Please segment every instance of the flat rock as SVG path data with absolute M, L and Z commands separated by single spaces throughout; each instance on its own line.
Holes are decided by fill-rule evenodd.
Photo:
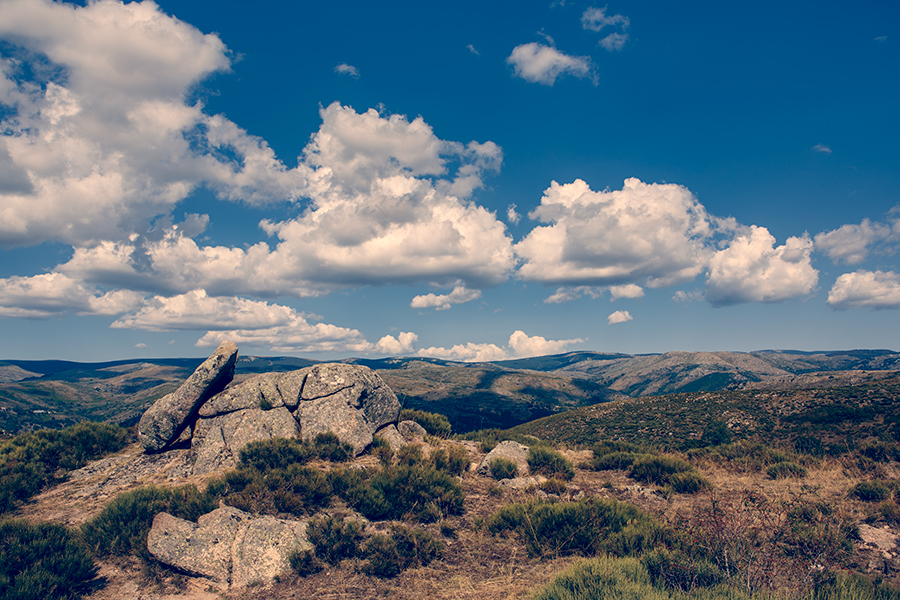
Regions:
M 158 452 L 175 442 L 196 417 L 201 406 L 210 398 L 224 389 L 232 379 L 238 352 L 237 346 L 232 342 L 224 341 L 209 358 L 200 365 L 178 390 L 161 398 L 148 409 L 142 416 L 139 423 L 138 434 L 139 441 L 147 452 Z
M 246 409 L 269 409 L 285 406 L 292 410 L 298 406 L 300 391 L 309 368 L 283 373 L 268 373 L 257 375 L 238 384 L 227 388 L 207 401 L 199 410 L 199 417 L 207 418 Z
M 528 447 L 517 442 L 508 440 L 500 443 L 484 457 L 477 470 L 478 474 L 489 477 L 491 476 L 490 462 L 496 458 L 503 458 L 512 460 L 517 464 L 519 476 L 525 476 L 529 474 L 529 467 L 527 461 Z
M 333 432 L 342 441 L 351 445 L 357 456 L 372 442 L 373 434 L 386 424 L 396 423 L 400 412 L 400 404 L 395 395 L 379 376 L 368 367 L 338 363 L 311 366 L 306 376 L 300 395 L 300 405 L 295 413 L 303 439 L 312 439 L 320 433 Z
M 240 410 L 209 418 L 202 418 L 197 420 L 192 441 L 194 457 L 193 474 L 205 474 L 235 466 L 239 459 L 240 451 L 250 442 L 278 437 L 287 438 L 297 438 L 299 434 L 297 422 L 287 408 L 283 406 L 269 410 L 263 410 L 259 408 Z
M 192 575 L 206 577 L 223 585 L 238 588 L 257 583 L 265 583 L 289 568 L 288 556 L 296 549 L 308 549 L 312 547 L 306 536 L 306 523 L 278 519 L 268 516 L 257 517 L 232 507 L 224 506 L 199 518 L 196 524 L 162 512 L 154 518 L 147 542 L 148 551 L 158 560 Z

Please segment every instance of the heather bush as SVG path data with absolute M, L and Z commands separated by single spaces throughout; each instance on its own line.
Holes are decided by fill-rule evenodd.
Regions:
M 440 556 L 443 550 L 443 542 L 421 529 L 395 525 L 391 530 L 391 535 L 377 534 L 368 539 L 362 551 L 368 560 L 363 567 L 363 571 L 371 575 L 382 577 L 394 577 L 407 568 L 426 565 Z
M 571 480 L 575 473 L 573 464 L 559 452 L 544 446 L 534 446 L 529 449 L 527 459 L 531 473 L 535 475 L 543 475 L 549 478 L 555 478 L 565 480 Z
M 32 524 L 22 520 L 8 520 L 0 523 L 0 598 L 22 600 L 44 600 L 50 598 L 65 600 L 74 600 L 90 593 L 97 585 L 97 569 L 89 552 L 68 529 L 60 525 L 45 523 Z
M 591 555 L 605 553 L 618 555 L 635 555 L 650 549 L 665 538 L 666 533 L 656 520 L 633 505 L 608 499 L 591 498 L 575 502 L 553 502 L 538 500 L 506 505 L 491 515 L 487 521 L 487 528 L 493 533 L 516 532 L 523 540 L 531 556 L 578 554 Z
M 133 554 L 145 559 L 150 559 L 146 547 L 147 536 L 156 513 L 166 512 L 176 517 L 196 522 L 198 517 L 218 508 L 214 496 L 199 492 L 195 486 L 188 485 L 175 488 L 165 488 L 150 486 L 142 487 L 120 494 L 97 515 L 83 524 L 81 528 L 81 537 L 96 557 L 102 558 L 110 555 L 121 556 Z
M 518 476 L 518 465 L 514 460 L 502 457 L 494 457 L 490 463 L 490 470 L 492 478 L 496 480 L 510 479 Z
M 596 454 L 589 464 L 590 468 L 594 470 L 626 470 L 636 461 L 652 456 L 651 454 L 626 451 L 614 451 L 609 453 L 600 455 Z
M 119 450 L 127 443 L 128 431 L 118 426 L 104 423 L 82 422 L 59 430 L 43 430 L 21 434 L 0 443 L 0 514 L 10 511 L 46 487 L 63 480 L 69 472 L 83 466 L 89 461 Z
M 243 467 L 226 472 L 220 480 L 211 481 L 206 491 L 218 495 L 228 504 L 244 511 L 262 514 L 290 513 L 299 516 L 309 514 L 329 503 L 333 492 L 331 479 L 327 473 L 318 469 L 295 463 L 285 468 L 272 469 L 264 472 L 254 468 Z
M 668 483 L 671 476 L 682 473 L 694 471 L 694 467 L 689 463 L 675 457 L 669 456 L 647 456 L 634 461 L 630 467 L 629 474 L 634 479 L 643 483 L 660 485 L 664 485 Z
M 850 491 L 851 495 L 865 502 L 880 502 L 889 498 L 891 494 L 891 489 L 881 481 L 862 481 L 855 485 Z
M 408 466 L 399 465 L 368 472 L 346 470 L 334 472 L 332 478 L 334 490 L 353 508 L 371 520 L 414 518 L 422 522 L 438 521 L 442 516 L 462 513 L 464 494 L 458 481 L 448 473 L 436 470 L 429 466 L 414 465 Z
M 320 572 L 324 569 L 324 564 L 316 556 L 315 552 L 311 550 L 294 550 L 288 557 L 289 564 L 292 570 L 299 576 L 304 577 Z
M 407 420 L 414 421 L 423 427 L 428 434 L 442 438 L 448 438 L 451 434 L 452 428 L 450 423 L 446 416 L 439 414 L 418 410 L 406 409 L 402 409 L 400 414 L 399 421 Z
M 791 461 L 782 461 L 769 466 L 766 470 L 767 477 L 771 479 L 796 478 L 804 478 L 807 474 L 807 469 Z
M 687 592 L 699 588 L 709 588 L 724 582 L 726 578 L 720 569 L 710 561 L 703 559 L 698 559 L 679 549 L 656 548 L 640 557 L 641 563 L 647 570 L 653 584 L 658 586 Z
M 462 475 L 468 468 L 470 463 L 470 457 L 468 451 L 463 447 L 455 444 L 445 448 L 440 448 L 433 451 L 430 457 L 432 465 L 436 470 L 446 472 L 451 475 L 458 476 Z
M 240 466 L 247 467 L 261 471 L 265 471 L 273 469 L 283 469 L 294 464 L 304 464 L 313 458 L 314 454 L 310 445 L 298 439 L 278 438 L 250 442 L 240 452 Z
M 328 563 L 334 565 L 345 559 L 354 558 L 360 554 L 360 544 L 363 537 L 363 524 L 357 521 L 346 520 L 343 516 L 328 515 L 320 518 L 311 519 L 308 524 L 307 533 L 308 539 L 314 546 L 316 556 Z

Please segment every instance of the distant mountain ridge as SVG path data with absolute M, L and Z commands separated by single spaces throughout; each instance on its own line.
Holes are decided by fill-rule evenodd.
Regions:
M 864 349 L 820 352 L 777 350 L 749 352 L 672 352 L 636 355 L 582 351 L 536 357 L 477 363 L 465 363 L 425 357 L 351 358 L 340 362 L 365 365 L 380 373 L 406 407 L 447 414 L 456 431 L 493 427 L 506 428 L 563 411 L 627 397 L 722 390 L 815 388 L 842 382 L 848 385 L 874 379 L 876 373 L 900 370 L 900 352 Z M 204 359 L 180 358 L 172 359 L 139 359 L 88 363 L 54 360 L 0 360 L 0 430 L 12 433 L 37 427 L 60 427 L 83 419 L 111 421 L 131 425 L 153 400 L 175 389 Z M 321 362 L 307 358 L 241 356 L 236 366 L 236 381 L 260 373 L 294 370 Z

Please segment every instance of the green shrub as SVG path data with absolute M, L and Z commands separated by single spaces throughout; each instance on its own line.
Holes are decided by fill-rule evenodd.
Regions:
M 589 464 L 593 470 L 626 470 L 636 461 L 651 456 L 650 454 L 627 451 L 615 451 L 603 455 L 595 456 Z
M 883 483 L 879 481 L 862 481 L 851 489 L 851 495 L 866 502 L 880 502 L 886 500 L 891 494 L 891 489 Z
M 570 480 L 574 477 L 575 472 L 572 462 L 553 449 L 542 446 L 534 446 L 529 449 L 527 459 L 531 473 L 535 475 L 539 474 L 551 478 Z
M 565 481 L 551 478 L 546 480 L 540 484 L 539 489 L 549 494 L 561 495 L 565 493 L 567 489 L 567 485 Z
M 337 435 L 331 432 L 317 434 L 311 444 L 318 458 L 333 462 L 345 462 L 353 457 L 353 448 L 350 444 L 340 441 Z
M 314 453 L 308 444 L 297 439 L 277 438 L 250 442 L 240 452 L 240 466 L 250 467 L 263 472 L 274 469 L 283 469 L 294 464 L 303 464 L 313 458 Z
M 443 543 L 432 535 L 418 528 L 409 528 L 402 526 L 394 526 L 391 531 L 391 535 L 377 534 L 368 539 L 364 548 L 364 554 L 368 560 L 362 569 L 368 574 L 383 577 L 394 577 L 404 570 L 414 566 L 424 566 L 440 556 L 443 550 Z
M 0 514 L 10 511 L 19 503 L 24 502 L 44 488 L 64 479 L 68 472 L 82 467 L 89 461 L 119 450 L 127 443 L 128 431 L 117 426 L 104 423 L 82 422 L 59 430 L 43 430 L 19 435 L 0 444 Z
M 448 438 L 451 434 L 452 428 L 450 423 L 446 416 L 439 414 L 418 410 L 406 409 L 402 409 L 399 418 L 400 421 L 409 420 L 414 421 L 423 427 L 428 434 L 442 438 Z
M 730 444 L 733 439 L 733 435 L 727 424 L 723 421 L 719 420 L 712 420 L 707 422 L 702 433 L 701 440 L 705 446 L 716 446 L 724 444 Z
M 368 450 L 369 454 L 378 458 L 382 465 L 389 466 L 393 461 L 394 457 L 394 453 L 390 446 L 389 442 L 385 439 L 379 436 L 373 436 L 373 441 Z
M 807 469 L 791 461 L 782 461 L 772 465 L 766 469 L 766 476 L 771 479 L 794 478 L 801 478 L 807 476 Z
M 445 472 L 435 470 L 429 466 L 399 466 L 385 467 L 373 472 L 363 472 L 359 470 L 336 471 L 332 475 L 333 489 L 353 508 L 371 520 L 400 519 L 413 517 L 423 522 L 438 521 L 442 516 L 462 513 L 464 496 L 461 486 L 456 479 Z
M 421 466 L 424 462 L 424 457 L 422 451 L 418 446 L 408 445 L 404 445 L 399 448 L 396 454 L 397 461 L 400 466 Z
M 632 442 L 613 440 L 606 440 L 594 444 L 591 449 L 595 458 L 605 455 L 617 452 L 634 453 L 643 453 L 647 451 L 640 445 Z
M 111 555 L 122 556 L 132 554 L 145 559 L 150 558 L 145 545 L 155 514 L 166 512 L 176 517 L 196 522 L 198 517 L 217 508 L 217 504 L 213 496 L 199 492 L 193 484 L 176 488 L 164 488 L 152 486 L 142 487 L 120 494 L 97 515 L 83 524 L 81 528 L 81 537 L 94 555 L 101 558 Z
M 292 570 L 299 576 L 304 577 L 320 572 L 324 569 L 323 563 L 318 559 L 313 551 L 309 550 L 294 550 L 288 557 L 289 564 Z
M 638 554 L 649 549 L 665 538 L 665 533 L 656 520 L 633 505 L 608 499 L 589 498 L 576 502 L 551 502 L 540 500 L 506 505 L 491 515 L 487 522 L 488 529 L 495 534 L 511 530 L 521 536 L 531 556 L 560 555 L 578 553 L 590 555 L 604 552 L 619 555 Z
M 894 523 L 900 522 L 900 506 L 894 500 L 888 500 L 881 503 L 878 509 L 882 516 L 888 521 Z
M 667 487 L 676 493 L 687 494 L 693 494 L 713 488 L 711 484 L 708 480 L 698 473 L 694 471 L 675 473 L 669 476 L 667 480 Z
M 97 569 L 90 554 L 70 531 L 61 525 L 45 523 L 31 524 L 23 520 L 8 520 L 0 523 L 0 598 L 23 600 L 43 600 L 47 598 L 55 598 L 63 600 L 76 599 L 88 594 L 96 587 Z
M 811 456 L 820 457 L 825 454 L 825 448 L 820 439 L 810 436 L 799 436 L 794 443 L 794 447 L 797 452 Z
M 433 451 L 430 458 L 433 467 L 437 470 L 446 472 L 451 475 L 460 476 L 469 469 L 470 461 L 470 456 L 468 450 L 460 445 L 454 444 L 444 448 L 440 448 Z
M 668 484 L 669 480 L 672 475 L 694 471 L 694 467 L 689 463 L 675 457 L 669 456 L 647 456 L 636 460 L 632 464 L 629 471 L 629 475 L 636 480 L 644 483 L 662 485 Z
M 747 440 L 742 440 L 729 444 L 692 450 L 687 453 L 690 460 L 705 458 L 723 465 L 733 471 L 740 472 L 760 472 L 765 468 L 777 463 L 791 460 L 790 456 L 786 453 L 761 443 Z
M 514 460 L 502 457 L 494 457 L 489 464 L 492 478 L 496 480 L 510 479 L 518 476 L 518 465 Z
M 839 574 L 824 578 L 809 595 L 809 600 L 900 600 L 900 590 L 880 581 L 874 581 L 864 576 L 857 574 Z
M 283 469 L 274 469 L 263 472 L 253 468 L 243 467 L 226 472 L 221 480 L 210 482 L 207 489 L 211 494 L 214 490 L 227 504 L 248 512 L 263 514 L 289 513 L 300 516 L 310 513 L 328 504 L 334 491 L 328 474 L 318 469 L 294 463 Z
M 363 535 L 363 524 L 357 521 L 348 521 L 342 516 L 335 516 L 329 515 L 323 518 L 311 519 L 308 524 L 307 535 L 310 542 L 314 545 L 316 556 L 328 563 L 334 565 L 347 558 L 353 558 L 359 555 L 361 542 Z
M 862 455 L 878 463 L 885 463 L 896 459 L 898 449 L 896 445 L 882 442 L 875 442 L 862 447 L 859 451 Z
M 696 588 L 705 588 L 712 587 L 724 582 L 726 577 L 716 565 L 704 559 L 697 560 L 683 551 L 658 548 L 641 556 L 641 564 L 646 568 L 652 582 L 657 586 L 686 591 L 690 591 Z

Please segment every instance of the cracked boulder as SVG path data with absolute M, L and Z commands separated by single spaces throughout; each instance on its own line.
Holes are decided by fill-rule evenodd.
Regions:
M 343 442 L 350 444 L 357 456 L 372 442 L 374 433 L 385 425 L 398 422 L 401 405 L 394 393 L 376 373 L 367 367 L 337 363 L 314 365 L 309 370 L 301 390 L 299 407 L 294 414 L 300 424 L 300 431 L 303 439 L 312 439 L 320 433 L 332 432 Z
M 209 399 L 223 390 L 232 379 L 239 349 L 233 342 L 225 341 L 194 372 L 176 391 L 161 398 L 142 415 L 138 427 L 138 438 L 145 450 L 151 453 L 165 450 L 178 440 L 181 435 L 192 426 L 200 408 Z
M 232 507 L 224 506 L 199 518 L 196 523 L 177 518 L 167 513 L 159 513 L 154 519 L 147 541 L 148 550 L 158 561 L 194 576 L 206 577 L 223 587 L 239 588 L 254 584 L 267 582 L 289 569 L 288 557 L 295 550 L 305 550 L 313 548 L 306 535 L 307 522 L 283 520 L 268 516 L 255 516 Z

